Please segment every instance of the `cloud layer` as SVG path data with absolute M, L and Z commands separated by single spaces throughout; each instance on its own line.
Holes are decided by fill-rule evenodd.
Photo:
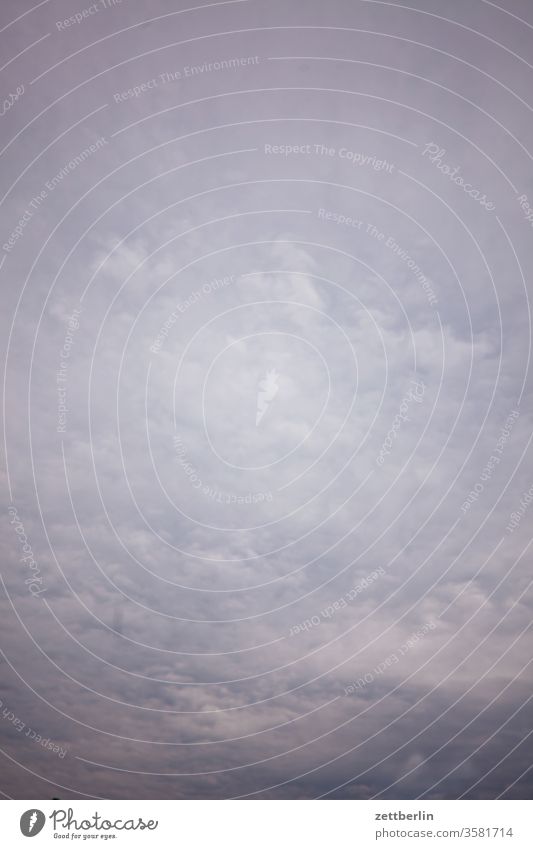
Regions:
M 53 0 L 35 6 L 6 0 L 0 14 L 9 62 L 4 71 L 1 276 L 4 395 L 2 580 L 0 744 L 4 796 L 15 798 L 530 798 L 531 708 L 530 469 L 532 432 L 530 362 L 531 197 L 531 15 L 523 3 L 433 3 L 418 10 L 390 2 L 264 3 L 246 0 L 208 4 L 101 2 L 86 14 Z

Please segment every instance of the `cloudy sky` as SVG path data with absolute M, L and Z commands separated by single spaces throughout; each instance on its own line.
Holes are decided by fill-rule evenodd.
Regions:
M 533 212 L 533 14 L 529 0 L 414 0 L 414 6 L 379 0 L 232 0 L 210 3 L 173 1 L 3 0 L 0 11 L 2 40 L 0 317 L 3 372 L 0 712 L 1 793 L 7 798 L 509 799 L 531 797 L 531 523 L 533 508 L 530 304 Z

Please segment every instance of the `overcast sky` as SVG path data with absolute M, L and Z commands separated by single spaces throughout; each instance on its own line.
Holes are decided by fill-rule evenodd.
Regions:
M 3 0 L 0 12 L 2 51 L 0 316 L 5 424 L 2 451 L 0 790 L 7 798 L 531 798 L 531 530 L 533 486 L 530 354 L 533 202 L 533 13 L 528 0 L 416 0 L 412 6 L 378 0 L 233 0 L 206 4 L 167 0 L 78 0 Z

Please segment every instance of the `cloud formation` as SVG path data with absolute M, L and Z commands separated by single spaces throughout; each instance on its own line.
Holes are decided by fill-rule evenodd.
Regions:
M 530 798 L 531 655 L 530 522 L 521 500 L 531 487 L 530 328 L 531 202 L 529 64 L 532 23 L 520 3 L 434 3 L 423 11 L 388 2 L 279 3 L 233 0 L 208 5 L 97 3 L 86 13 L 55 2 L 31 5 L 7 0 L 0 13 L 8 58 L 4 71 L 1 274 L 4 378 L 3 492 L 0 745 L 3 795 L 14 798 Z

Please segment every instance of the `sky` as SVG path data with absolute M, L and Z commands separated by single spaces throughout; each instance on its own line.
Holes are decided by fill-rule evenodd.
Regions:
M 2 45 L 0 331 L 3 368 L 0 665 L 0 793 L 14 799 L 522 799 L 531 798 L 531 521 L 533 515 L 531 333 L 533 190 L 533 13 L 528 0 L 414 0 L 414 5 L 379 0 L 186 2 L 3 0 L 0 11 Z

